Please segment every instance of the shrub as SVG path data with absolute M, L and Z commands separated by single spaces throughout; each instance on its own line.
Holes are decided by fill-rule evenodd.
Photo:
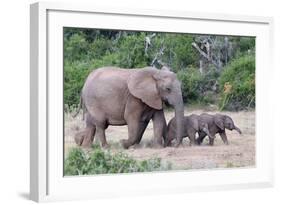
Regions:
M 225 67 L 220 79 L 219 83 L 220 87 L 220 96 L 221 94 L 220 107 L 221 109 L 238 110 L 246 109 L 255 107 L 255 57 L 252 55 L 246 55 L 233 60 L 229 65 Z
M 88 62 L 80 62 L 76 61 L 76 62 L 65 63 L 64 68 L 64 104 L 66 104 L 70 106 L 78 104 L 82 88 L 86 78 L 91 71 L 93 67 L 92 68 L 92 63 Z
M 178 78 L 182 83 L 182 93 L 184 102 L 190 103 L 195 101 L 199 98 L 200 94 L 200 87 L 202 83 L 203 78 L 198 69 L 192 68 L 187 68 L 189 69 L 182 70 L 177 73 Z
M 152 61 L 158 53 L 158 59 L 164 62 L 172 68 L 174 72 L 178 72 L 178 71 L 187 67 L 188 66 L 193 67 L 197 64 L 197 60 L 198 56 L 197 51 L 192 48 L 193 36 L 189 35 L 175 34 L 158 33 L 152 40 L 153 45 L 148 47 L 148 59 L 149 57 L 148 66 Z M 163 48 L 162 53 L 158 52 Z
M 65 37 L 64 40 L 64 60 L 69 62 L 80 61 L 78 60 L 83 60 L 86 58 L 89 46 L 88 42 L 86 40 L 82 34 L 76 33 L 69 37 L 69 39 Z
M 88 43 L 88 47 L 87 56 L 88 60 L 98 59 L 102 58 L 105 54 L 110 53 L 113 47 L 113 42 L 109 39 L 104 38 L 100 37 L 99 38 L 95 38 L 95 40 L 90 43 Z
M 79 148 L 75 148 L 71 149 L 65 161 L 64 168 L 64 175 L 84 175 L 99 174 L 120 173 L 143 172 L 166 170 L 171 169 L 171 164 L 166 165 L 162 163 L 160 158 L 155 158 L 147 160 L 138 161 L 127 155 L 122 152 L 119 152 L 114 154 L 109 151 L 102 150 L 99 146 L 95 146 L 92 152 L 87 152 Z
M 251 37 L 243 37 L 239 38 L 239 48 L 240 52 L 247 52 L 251 50 L 254 50 L 255 48 L 255 38 Z
M 119 62 L 118 61 L 118 66 L 125 68 L 127 68 L 142 67 L 147 66 L 147 58 L 145 55 L 145 33 L 141 32 L 141 33 L 134 35 L 128 35 L 122 38 L 119 43 L 118 46 L 117 50 Z

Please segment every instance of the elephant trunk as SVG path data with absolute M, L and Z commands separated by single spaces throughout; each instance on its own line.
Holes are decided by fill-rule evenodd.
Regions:
M 164 138 L 164 147 L 170 146 L 171 144 L 172 138 L 172 134 L 173 130 L 172 132 L 171 122 L 169 122 L 169 123 L 166 130 L 166 136 Z
M 215 139 L 215 136 L 212 136 L 207 128 L 204 127 L 203 130 L 210 138 Z
M 181 98 L 181 99 L 177 105 L 175 107 L 175 111 L 176 127 L 176 137 L 177 143 L 176 141 L 176 146 L 178 146 L 182 143 L 183 135 L 183 131 L 184 115 L 184 109 L 182 97 Z
M 234 129 L 240 134 L 242 134 L 242 132 L 238 127 L 234 126 Z

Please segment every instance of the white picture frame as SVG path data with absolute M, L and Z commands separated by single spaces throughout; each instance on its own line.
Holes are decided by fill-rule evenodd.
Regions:
M 271 113 L 265 111 L 266 107 L 270 106 L 269 97 L 270 83 L 263 84 L 263 82 L 270 82 L 270 69 L 272 69 L 273 19 L 269 17 L 246 16 L 221 14 L 187 12 L 179 11 L 166 11 L 114 8 L 98 8 L 94 5 L 63 3 L 53 3 L 39 2 L 31 5 L 30 14 L 30 94 L 30 117 L 31 121 L 30 134 L 30 198 L 36 202 L 57 200 L 90 199 L 105 197 L 126 196 L 149 194 L 178 193 L 192 191 L 218 190 L 273 186 L 273 138 L 268 132 L 272 117 Z M 257 99 L 256 118 L 256 166 L 251 168 L 181 171 L 154 173 L 143 173 L 73 177 L 63 177 L 63 114 L 62 110 L 63 100 L 62 92 L 63 70 L 62 30 L 63 26 L 74 27 L 99 28 L 154 31 L 196 33 L 256 36 L 256 95 Z

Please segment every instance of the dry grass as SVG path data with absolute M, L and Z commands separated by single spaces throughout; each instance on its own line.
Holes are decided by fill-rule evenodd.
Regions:
M 227 131 L 227 134 L 229 142 L 228 146 L 224 145 L 218 134 L 215 140 L 214 146 L 207 146 L 208 141 L 207 137 L 202 146 L 198 146 L 190 147 L 188 144 L 188 139 L 184 139 L 184 143 L 182 147 L 178 148 L 169 147 L 167 148 L 153 148 L 151 145 L 151 141 L 153 137 L 153 127 L 151 121 L 145 132 L 140 145 L 132 147 L 127 150 L 123 150 L 120 145 L 119 140 L 128 138 L 127 130 L 127 126 L 110 126 L 106 131 L 107 140 L 111 146 L 112 151 L 122 151 L 137 159 L 148 159 L 154 157 L 160 157 L 161 159 L 172 163 L 174 169 L 199 169 L 210 168 L 247 167 L 255 165 L 255 112 L 251 111 L 247 112 L 243 111 L 244 112 L 221 112 L 230 115 L 233 119 L 236 125 L 242 130 L 243 134 L 241 135 L 234 131 Z M 70 114 L 65 114 L 65 157 L 70 147 L 75 147 L 74 136 L 77 131 L 83 129 L 84 125 L 80 115 L 74 119 Z M 218 111 L 211 111 L 200 109 L 193 110 L 185 110 L 185 115 L 195 114 L 199 114 L 203 112 L 214 113 Z M 174 115 L 173 111 L 165 111 L 167 123 Z

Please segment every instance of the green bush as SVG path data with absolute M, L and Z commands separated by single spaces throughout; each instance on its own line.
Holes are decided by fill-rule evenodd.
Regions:
M 208 69 L 208 71 L 203 75 L 203 79 L 201 87 L 201 104 L 217 104 L 218 102 L 218 83 L 219 85 L 218 79 L 220 75 L 220 74 L 216 68 L 212 66 L 211 65 Z
M 182 85 L 182 93 L 184 102 L 190 104 L 199 104 L 204 105 L 210 103 L 215 103 L 216 90 L 213 89 L 213 87 L 216 83 L 216 79 L 218 78 L 218 73 L 213 67 L 209 68 L 207 73 L 201 74 L 199 70 L 199 69 L 190 67 L 184 70 L 180 70 L 177 74 L 179 80 L 181 81 Z
M 192 47 L 192 44 L 199 35 L 193 34 L 161 33 L 108 30 L 73 28 L 64 28 L 64 103 L 69 108 L 77 107 L 82 87 L 88 74 L 94 69 L 106 66 L 114 66 L 126 68 L 144 67 L 152 64 L 158 68 L 164 63 L 171 67 L 173 71 L 177 73 L 178 77 L 182 82 L 182 90 L 184 102 L 190 104 L 218 104 L 223 109 L 229 109 L 233 110 L 246 109 L 249 107 L 255 107 L 254 89 L 254 61 L 255 47 L 255 38 L 251 37 L 229 37 L 229 57 L 225 69 L 217 69 L 211 63 L 206 66 L 202 75 L 199 71 L 199 61 L 202 58 L 197 50 Z M 228 82 L 233 88 L 231 94 L 227 94 L 223 92 L 225 84 Z M 247 70 L 247 58 L 252 59 L 249 65 L 253 70 Z M 224 43 L 224 38 L 222 37 L 215 45 Z M 151 36 L 149 45 L 146 45 L 146 38 Z M 218 45 L 219 50 L 222 45 Z M 219 84 L 220 89 L 217 88 Z
M 182 93 L 184 102 L 191 103 L 196 101 L 200 96 L 200 86 L 202 85 L 203 77 L 200 73 L 198 69 L 192 68 L 187 68 L 189 69 L 182 70 L 177 73 L 178 80 L 179 79 L 182 83 Z
M 239 39 L 239 51 L 243 53 L 243 52 L 247 52 L 251 50 L 254 50 L 255 46 L 255 38 L 251 37 L 242 37 L 240 38 Z
M 225 67 L 223 72 L 221 75 L 219 83 L 220 87 L 220 96 L 221 94 L 220 107 L 222 109 L 235 110 L 239 110 L 251 108 L 255 108 L 255 57 L 252 55 L 246 55 L 233 60 L 229 65 Z
M 163 62 L 165 62 L 174 70 L 172 71 L 177 72 L 180 70 L 184 69 L 189 66 L 189 67 L 193 67 L 197 65 L 198 61 L 197 62 L 198 55 L 197 51 L 192 48 L 193 36 L 189 35 L 176 34 L 170 33 L 158 33 L 152 40 L 153 47 L 152 45 L 148 49 L 148 65 L 151 63 L 157 53 L 159 54 L 160 49 L 162 48 L 163 50 L 162 56 L 158 58 Z
M 96 59 L 101 59 L 105 54 L 110 53 L 113 48 L 113 42 L 109 39 L 104 38 L 100 37 L 96 39 L 90 43 L 88 43 L 87 59 L 91 61 L 91 60 Z
M 68 38 L 65 37 L 64 40 L 64 61 L 71 62 L 83 60 L 87 57 L 87 54 L 89 49 L 89 45 L 84 36 L 78 33 L 75 33 Z
M 139 67 L 139 68 L 147 66 L 148 60 L 146 56 L 145 55 L 145 32 L 141 32 L 135 35 L 129 35 L 122 38 L 118 44 L 117 52 L 118 54 L 118 66 L 121 67 L 126 68 L 130 68 Z
M 79 102 L 81 91 L 85 81 L 88 75 L 91 71 L 93 67 L 92 68 L 92 63 L 88 62 L 84 62 L 76 61 L 77 62 L 69 63 L 65 63 L 64 68 L 64 104 L 66 104 L 70 106 L 75 105 L 77 105 Z
M 75 148 L 71 149 L 65 161 L 64 168 L 64 175 L 86 175 L 99 174 L 120 173 L 143 172 L 170 170 L 171 168 L 171 164 L 165 165 L 161 163 L 161 159 L 157 158 L 146 160 L 138 161 L 121 152 L 116 153 L 114 154 L 109 151 L 102 150 L 99 146 L 95 146 L 92 152 L 87 152 L 79 148 Z

